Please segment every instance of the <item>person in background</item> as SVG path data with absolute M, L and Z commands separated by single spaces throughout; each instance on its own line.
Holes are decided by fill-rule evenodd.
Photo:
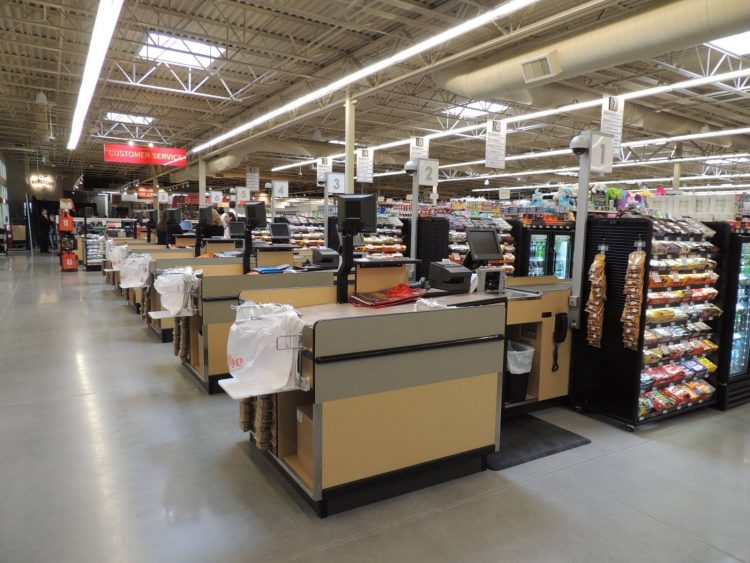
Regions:
M 235 202 L 229 202 L 229 206 L 221 216 L 222 223 L 224 228 L 223 234 L 224 238 L 230 238 L 230 233 L 229 224 L 232 222 L 237 220 L 235 209 Z
M 37 227 L 37 231 L 39 247 L 41 253 L 49 253 L 50 239 L 50 229 L 52 224 L 49 218 L 47 208 L 42 208 Z
M 221 217 L 216 208 L 212 208 L 212 218 L 211 225 L 209 229 L 209 233 L 211 237 L 223 237 L 224 229 Z
M 161 245 L 167 245 L 167 222 L 166 213 L 162 213 L 160 218 L 156 226 L 157 239 L 157 243 Z

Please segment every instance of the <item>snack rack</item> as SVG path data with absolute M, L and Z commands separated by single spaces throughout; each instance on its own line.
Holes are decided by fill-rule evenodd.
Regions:
M 716 257 L 716 246 L 707 241 L 705 233 L 670 233 L 663 229 L 671 220 L 637 217 L 625 217 L 615 219 L 589 218 L 583 268 L 588 270 L 601 245 L 607 244 L 606 267 L 607 290 L 602 325 L 601 349 L 587 344 L 586 331 L 576 331 L 571 399 L 578 410 L 613 419 L 631 430 L 642 424 L 678 415 L 713 404 L 716 379 L 714 375 L 721 345 L 722 325 L 719 321 L 723 295 L 721 283 L 725 278 L 726 261 Z M 630 326 L 638 326 L 636 350 L 625 348 L 623 313 L 626 306 L 626 279 L 629 255 L 640 248 L 646 253 L 640 310 L 635 313 L 641 318 L 630 318 Z M 582 295 L 589 295 L 590 281 L 584 279 Z M 583 312 L 581 326 L 588 326 L 588 313 Z M 654 313 L 654 309 L 675 309 L 667 313 Z M 713 239 L 723 238 L 722 230 Z M 679 401 L 669 393 L 681 396 Z

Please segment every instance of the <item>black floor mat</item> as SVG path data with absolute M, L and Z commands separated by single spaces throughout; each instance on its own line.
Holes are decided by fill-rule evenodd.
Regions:
M 501 430 L 501 444 L 500 451 L 489 455 L 487 459 L 488 467 L 493 470 L 498 471 L 591 443 L 588 439 L 538 418 L 527 414 L 523 414 L 503 420 Z

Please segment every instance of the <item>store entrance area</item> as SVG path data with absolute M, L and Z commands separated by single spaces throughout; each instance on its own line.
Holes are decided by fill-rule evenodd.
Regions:
M 645 561 L 716 562 L 749 561 L 750 403 L 723 413 L 709 408 L 638 429 L 634 434 L 561 406 L 538 411 L 533 415 L 592 440 L 590 444 L 500 471 L 486 471 L 320 520 L 239 428 L 237 404 L 221 394 L 209 397 L 166 351 L 100 274 L 81 272 L 60 273 L 56 256 L 13 254 L 0 265 L 0 562 L 41 562 L 170 561 L 193 562 L 372 561 L 451 562 L 640 560 Z

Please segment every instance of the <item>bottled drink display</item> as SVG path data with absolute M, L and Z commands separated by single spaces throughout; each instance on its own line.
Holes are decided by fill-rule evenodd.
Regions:
M 553 274 L 559 279 L 565 279 L 570 277 L 572 247 L 570 235 L 556 235 L 554 242 L 554 261 Z
M 748 359 L 750 355 L 750 243 L 743 243 L 741 247 L 739 280 L 737 296 L 737 300 L 733 331 L 733 343 L 730 366 L 730 377 L 742 375 L 748 371 Z
M 529 267 L 528 276 L 542 276 L 546 275 L 547 246 L 548 242 L 548 237 L 546 234 L 542 235 L 531 234 L 529 249 Z

